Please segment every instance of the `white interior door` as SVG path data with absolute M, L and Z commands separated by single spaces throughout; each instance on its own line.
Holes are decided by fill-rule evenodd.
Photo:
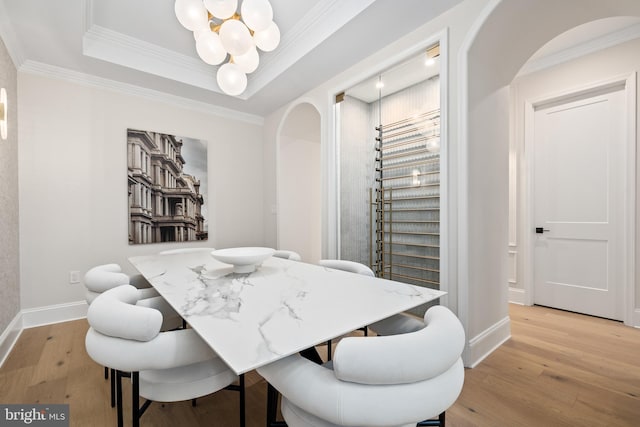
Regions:
M 619 320 L 624 318 L 624 269 L 625 145 L 625 92 L 621 89 L 568 101 L 535 110 L 534 119 L 534 223 L 536 228 L 534 242 L 534 303 Z

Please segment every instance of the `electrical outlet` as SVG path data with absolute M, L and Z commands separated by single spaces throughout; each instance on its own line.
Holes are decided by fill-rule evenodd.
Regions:
M 75 284 L 80 283 L 80 271 L 70 271 L 69 274 L 69 283 L 71 284 Z

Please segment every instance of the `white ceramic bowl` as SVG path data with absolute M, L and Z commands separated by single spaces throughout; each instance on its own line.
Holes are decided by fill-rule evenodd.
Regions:
M 215 259 L 221 262 L 233 265 L 233 271 L 237 273 L 250 273 L 255 271 L 256 267 L 274 254 L 275 250 L 271 248 L 261 247 L 240 247 L 236 248 L 230 248 L 211 251 L 211 254 Z

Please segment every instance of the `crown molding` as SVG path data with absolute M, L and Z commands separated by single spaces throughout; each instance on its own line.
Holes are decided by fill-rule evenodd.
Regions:
M 226 108 L 169 94 L 162 92 L 87 74 L 68 69 L 34 61 L 28 60 L 19 68 L 20 72 L 61 80 L 85 86 L 108 90 L 120 93 L 139 97 L 167 104 L 178 107 L 240 121 L 256 125 L 261 125 L 265 122 L 263 117 Z
M 218 86 L 215 77 L 216 66 L 209 65 L 197 58 L 179 53 L 100 26 L 93 23 L 93 0 L 84 0 L 84 20 L 83 51 L 84 55 L 198 87 L 218 93 L 223 93 Z M 238 98 L 246 101 L 295 63 L 372 4 L 374 0 L 347 2 L 339 0 L 325 0 L 317 2 L 293 28 L 283 35 L 279 46 L 275 51 L 261 55 L 259 69 L 248 76 L 248 88 Z
M 218 93 L 222 93 L 216 82 L 214 70 L 211 66 L 196 58 L 178 53 L 160 46 L 96 25 L 94 25 L 83 34 L 83 54 L 87 56 L 141 71 L 147 73 L 187 84 Z
M 521 76 L 546 69 L 610 47 L 638 38 L 640 38 L 640 23 L 605 35 L 603 36 L 577 45 L 526 63 L 517 75 Z

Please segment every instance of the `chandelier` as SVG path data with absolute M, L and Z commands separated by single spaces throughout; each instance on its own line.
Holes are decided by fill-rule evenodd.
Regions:
M 259 62 L 258 48 L 266 52 L 274 50 L 280 42 L 280 30 L 273 21 L 273 10 L 268 0 L 243 0 L 238 14 L 238 0 L 175 0 L 175 13 L 178 20 L 188 30 L 193 31 L 197 53 L 204 62 L 211 65 L 221 65 L 218 69 L 216 79 L 221 90 L 231 96 L 239 95 L 247 88 L 247 75 L 257 69 Z

